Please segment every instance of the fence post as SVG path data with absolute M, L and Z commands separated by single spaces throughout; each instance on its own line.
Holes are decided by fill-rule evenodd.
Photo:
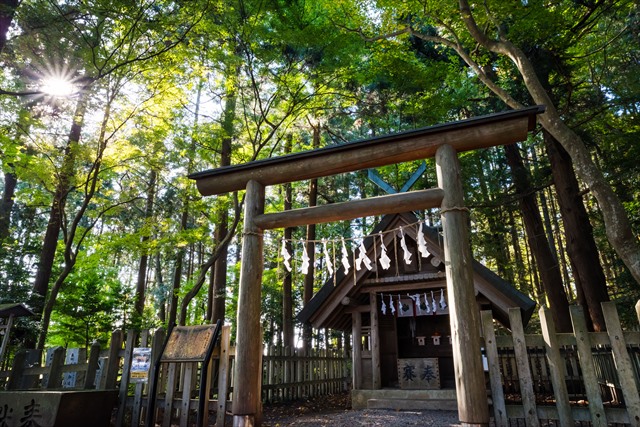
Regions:
M 96 382 L 96 375 L 98 368 L 98 363 L 100 355 L 100 345 L 98 341 L 94 341 L 91 346 L 90 351 L 89 357 L 87 363 L 87 367 L 83 389 L 91 389 L 95 388 Z
M 286 384 L 286 388 L 284 392 L 284 396 L 285 400 L 292 400 L 293 390 L 291 384 L 293 363 L 292 362 L 292 352 L 290 346 L 286 346 L 284 349 L 285 360 L 284 361 L 284 383 Z
M 119 404 L 116 421 L 116 427 L 121 427 L 123 424 L 126 408 L 126 404 L 128 391 L 129 379 L 132 361 L 133 349 L 136 343 L 137 333 L 130 329 L 127 333 L 127 338 L 125 346 L 125 351 L 118 399 Z
M 155 422 L 156 414 L 151 414 L 150 419 L 147 413 L 152 396 L 150 395 L 152 386 L 156 380 L 155 377 L 155 367 L 156 361 L 161 357 L 160 353 L 162 350 L 166 334 L 164 328 L 157 328 L 154 333 L 152 342 L 151 361 L 148 380 L 146 405 L 143 419 L 149 419 Z M 160 382 L 160 377 L 158 380 L 158 385 Z M 156 412 L 158 409 L 157 404 L 156 406 Z
M 565 362 L 560 353 L 558 341 L 555 327 L 555 323 L 549 309 L 543 306 L 539 310 L 542 333 L 544 340 L 547 359 L 558 412 L 559 420 L 561 425 L 566 426 L 574 425 L 566 383 L 566 373 Z
M 481 312 L 481 319 L 485 345 L 485 352 L 487 359 L 489 370 L 489 377 L 492 396 L 495 423 L 497 427 L 504 427 L 508 426 L 508 417 L 506 411 L 502 381 L 499 367 L 499 363 L 492 312 L 488 309 Z
M 57 388 L 61 386 L 62 366 L 64 365 L 65 349 L 62 347 L 57 347 L 53 349 L 52 358 L 46 382 L 44 383 L 42 388 L 47 389 Z
M 11 370 L 7 387 L 7 390 L 15 390 L 20 388 L 20 382 L 23 377 L 23 372 L 26 367 L 27 359 L 27 350 L 19 350 L 15 355 L 13 361 L 12 369 Z
M 579 360 L 582 371 L 593 427 L 606 427 L 607 423 L 601 396 L 598 386 L 590 340 L 582 306 L 570 306 L 570 313 L 574 331 Z
M 636 426 L 640 426 L 640 398 L 636 383 L 634 370 L 629 355 L 625 338 L 620 323 L 618 313 L 614 302 L 603 302 L 602 305 L 603 312 L 612 349 L 613 357 L 624 398 L 625 405 L 631 425 Z
M 122 347 L 122 343 L 124 339 L 124 335 L 122 330 L 117 330 L 112 333 L 110 346 L 108 354 L 107 365 L 105 369 L 106 371 L 104 377 L 104 384 L 99 388 L 104 389 L 116 389 L 116 381 L 119 368 L 119 354 Z
M 516 364 L 520 386 L 520 392 L 527 426 L 539 426 L 539 423 L 535 401 L 535 396 L 526 344 L 520 308 L 509 308 L 509 317 L 511 326 L 514 351 L 516 358 Z
M 135 427 L 139 426 L 140 422 L 141 409 L 142 405 L 142 396 L 145 385 L 145 382 L 137 382 L 135 385 L 134 397 L 132 406 L 131 411 L 131 426 Z M 146 329 L 141 332 L 140 347 L 147 347 L 149 335 L 149 331 L 150 330 Z M 149 370 L 150 372 L 153 371 L 152 365 L 150 365 Z M 147 382 L 149 379 L 149 374 L 147 377 Z
M 228 387 L 229 383 L 228 379 L 229 369 L 229 358 L 230 336 L 230 325 L 226 325 L 222 327 L 220 342 L 220 357 L 218 377 L 218 394 L 216 420 L 216 427 L 224 427 L 226 416 L 226 407 Z

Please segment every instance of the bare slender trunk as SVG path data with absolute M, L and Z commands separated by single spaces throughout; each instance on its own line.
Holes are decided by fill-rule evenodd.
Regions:
M 283 268 L 284 273 L 283 284 L 283 304 L 282 313 L 283 335 L 284 346 L 293 349 L 295 344 L 294 339 L 293 316 L 292 285 L 292 273 Z M 284 211 L 292 210 L 292 186 L 288 182 L 285 186 Z M 286 249 L 289 254 L 293 253 L 292 243 L 291 242 L 293 229 L 289 227 L 284 229 L 284 236 Z M 285 154 L 291 153 L 292 143 L 290 136 L 285 143 Z
M 142 254 L 140 259 L 137 278 L 135 300 L 135 313 L 142 319 L 144 309 L 147 279 L 147 270 L 149 254 L 146 245 L 150 238 L 149 234 L 144 234 L 141 239 Z M 153 208 L 155 197 L 155 190 L 157 175 L 157 173 L 153 168 L 150 173 L 150 177 L 148 185 L 146 206 L 145 207 L 145 222 L 148 226 L 152 220 L 153 214 Z
M 307 226 L 306 241 L 306 250 L 309 257 L 309 269 L 305 277 L 303 292 L 303 301 L 305 305 L 310 301 L 313 296 L 313 291 L 315 275 L 315 249 L 316 231 L 316 224 L 310 224 Z M 303 342 L 305 354 L 309 354 L 312 343 L 312 332 L 310 324 L 305 324 L 303 331 Z M 317 179 L 311 179 L 309 183 L 309 187 L 308 206 L 312 207 L 317 205 Z M 319 148 L 320 139 L 319 126 L 313 126 L 313 149 Z
M 7 38 L 7 34 L 15 13 L 20 1 L 18 0 L 0 0 L 0 52 L 1 54 L 5 46 Z
M 1 200 L 0 201 L 0 247 L 2 246 L 2 242 L 10 236 L 11 213 L 14 203 L 14 196 L 17 183 L 17 177 L 13 170 L 12 165 L 5 165 L 8 170 L 4 172 L 4 186 Z M 0 249 L 1 254 L 2 249 Z
M 603 332 L 606 328 L 601 303 L 609 300 L 604 273 L 599 259 L 597 246 L 593 237 L 593 230 L 581 196 L 580 189 L 573 170 L 571 159 L 563 148 L 549 133 L 545 131 L 544 138 L 545 144 L 551 164 L 552 173 L 558 197 L 558 200 L 566 234 L 567 247 L 576 283 L 576 287 L 582 303 L 588 311 L 594 330 Z
M 535 197 L 532 193 L 528 174 L 516 145 L 509 145 L 504 147 L 508 162 L 513 174 L 515 188 L 520 197 L 520 204 L 527 233 L 529 245 L 537 264 L 543 286 L 552 311 L 558 332 L 568 332 L 572 330 L 568 304 L 558 263 L 554 257 L 546 237 L 542 221 Z
M 34 297 L 33 306 L 39 312 L 41 308 L 49 286 L 60 230 L 67 197 L 71 187 L 75 171 L 75 156 L 76 148 L 79 143 L 88 101 L 89 91 L 85 89 L 78 100 L 68 139 L 64 151 L 64 157 L 57 181 L 49 214 L 49 219 L 45 233 L 33 288 Z
M 227 272 L 228 263 L 227 259 L 228 251 L 226 244 L 214 266 L 213 279 L 212 300 L 208 301 L 211 308 L 211 321 L 214 322 L 220 319 L 225 320 Z M 237 94 L 235 86 L 236 82 L 236 76 L 232 76 L 226 95 L 223 125 L 223 130 L 225 135 L 222 139 L 222 143 L 220 157 L 220 166 L 227 166 L 231 164 L 232 143 L 234 132 L 234 124 L 236 112 Z M 220 206 L 217 221 L 217 225 L 214 236 L 214 242 L 220 242 L 224 240 L 229 231 L 228 227 L 229 217 L 228 212 L 229 204 L 222 199 L 219 199 Z M 236 75 L 240 71 L 236 69 Z

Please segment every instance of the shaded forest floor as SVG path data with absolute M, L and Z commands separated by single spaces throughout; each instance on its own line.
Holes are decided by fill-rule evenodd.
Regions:
M 459 426 L 457 411 L 427 411 L 423 412 L 411 411 L 376 410 L 351 410 L 350 393 L 342 393 L 336 395 L 324 396 L 302 401 L 264 405 L 263 409 L 264 427 L 272 427 L 296 426 L 301 427 L 330 427 L 373 426 L 388 427 L 415 426 Z

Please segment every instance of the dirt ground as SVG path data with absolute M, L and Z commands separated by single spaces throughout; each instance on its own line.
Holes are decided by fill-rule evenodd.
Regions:
M 311 400 L 265 405 L 263 409 L 263 427 L 282 427 L 286 426 L 309 427 L 337 427 L 370 426 L 398 427 L 409 426 L 459 426 L 457 411 L 404 411 L 382 410 L 352 410 L 349 393 L 319 397 Z

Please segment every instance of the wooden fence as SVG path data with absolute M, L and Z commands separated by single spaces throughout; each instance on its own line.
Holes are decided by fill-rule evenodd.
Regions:
M 149 372 L 150 376 L 146 381 L 132 382 L 131 375 L 134 349 L 138 347 L 151 347 L 151 360 L 155 360 L 165 338 L 165 330 L 159 329 L 152 333 L 146 330 L 141 333 L 130 331 L 125 335 L 122 330 L 113 332 L 109 349 L 101 350 L 97 343 L 92 346 L 88 359 L 84 350 L 57 347 L 46 352 L 45 363 L 41 363 L 41 353 L 33 350 L 20 352 L 14 357 L 12 370 L 0 371 L 0 389 L 18 390 L 33 389 L 119 389 L 117 412 L 113 415 L 115 427 L 140 425 L 145 421 L 149 386 L 153 378 L 153 368 Z M 343 352 L 323 350 L 312 350 L 310 355 L 303 355 L 296 349 L 270 347 L 263 357 L 262 396 L 264 402 L 287 401 L 335 393 L 348 390 L 351 377 L 348 366 L 350 359 Z M 159 377 L 155 419 L 163 426 L 177 425 L 184 426 L 193 425 L 195 418 L 199 373 L 202 368 L 201 363 L 167 363 L 162 365 Z M 211 375 L 210 381 L 204 385 L 210 389 L 208 406 L 209 412 L 217 415 L 208 422 L 223 426 L 233 398 L 233 379 L 235 348 L 230 346 L 230 331 L 228 326 L 223 326 L 220 343 L 214 351 L 209 371 Z
M 640 400 L 639 396 L 640 374 L 640 332 L 622 332 L 615 303 L 602 303 L 608 332 L 588 332 L 582 307 L 573 305 L 570 309 L 574 333 L 555 333 L 555 327 L 548 308 L 541 308 L 539 312 L 542 331 L 541 335 L 525 335 L 519 310 L 510 310 L 511 334 L 496 336 L 491 312 L 485 311 L 481 315 L 495 423 L 497 427 L 523 423 L 527 426 L 551 425 L 572 426 L 578 423 L 595 426 L 627 425 L 640 426 Z
M 520 313 L 516 308 L 510 312 L 512 332 L 496 334 L 491 312 L 482 312 L 481 318 L 489 375 L 493 416 L 497 427 L 513 425 L 539 426 L 544 425 L 640 426 L 640 331 L 622 331 L 615 304 L 603 303 L 607 332 L 588 332 L 581 306 L 570 307 L 574 333 L 557 333 L 548 309 L 540 308 L 541 334 L 524 334 Z M 145 416 L 148 382 L 133 383 L 129 381 L 135 347 L 151 347 L 153 358 L 157 355 L 165 336 L 164 331 L 160 329 L 151 334 L 148 330 L 140 334 L 130 331 L 126 336 L 121 330 L 113 333 L 110 347 L 102 351 L 95 343 L 88 353 L 57 348 L 49 350 L 42 367 L 39 353 L 21 352 L 15 356 L 12 371 L 0 371 L 0 389 L 7 389 L 119 389 L 119 404 L 114 419 L 115 426 L 139 426 Z M 263 357 L 262 393 L 264 402 L 286 401 L 338 392 L 348 389 L 350 376 L 348 361 L 344 354 L 320 350 L 306 356 L 273 347 Z M 197 403 L 194 398 L 201 367 L 196 364 L 164 364 L 160 374 L 156 419 L 164 426 L 192 424 Z M 216 424 L 222 427 L 233 396 L 233 368 L 235 349 L 229 345 L 229 328 L 224 326 L 219 345 L 212 360 L 209 412 L 217 414 Z

